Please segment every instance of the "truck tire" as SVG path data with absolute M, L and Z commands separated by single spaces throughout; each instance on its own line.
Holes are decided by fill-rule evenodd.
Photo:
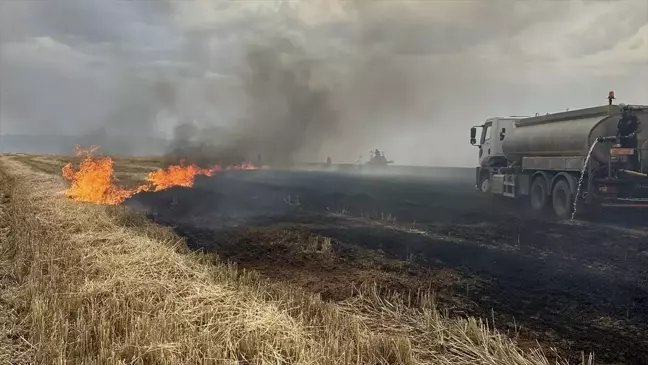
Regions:
M 530 190 L 530 201 L 531 205 L 534 210 L 541 211 L 545 209 L 548 201 L 547 186 L 546 182 L 544 178 L 540 176 L 533 179 Z
M 574 195 L 568 182 L 564 179 L 560 179 L 555 185 L 553 189 L 552 198 L 553 208 L 556 215 L 557 216 L 562 219 L 569 219 L 572 212 L 573 206 L 573 201 Z
M 478 187 L 480 192 L 485 193 L 490 193 L 490 174 L 486 173 L 482 173 L 480 177 Z

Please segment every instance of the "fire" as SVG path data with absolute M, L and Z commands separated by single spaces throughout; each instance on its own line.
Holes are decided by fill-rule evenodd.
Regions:
M 166 170 L 162 169 L 148 173 L 147 180 L 152 184 L 154 192 L 166 189 L 173 186 L 179 186 L 190 187 L 192 186 L 196 175 L 203 175 L 210 176 L 218 170 L 216 168 L 208 169 L 202 169 L 193 164 L 188 166 L 176 165 L 169 166 Z
M 85 150 L 76 145 L 74 151 L 77 156 L 84 156 L 80 163 L 79 169 L 75 170 L 70 162 L 62 168 L 62 176 L 72 184 L 65 194 L 73 200 L 111 205 L 120 204 L 126 199 L 140 192 L 147 191 L 160 191 L 175 186 L 191 187 L 197 175 L 211 176 L 216 172 L 223 170 L 218 164 L 208 169 L 203 169 L 193 164 L 185 165 L 182 161 L 180 165 L 172 165 L 165 169 L 159 169 L 148 174 L 146 183 L 133 189 L 127 189 L 117 186 L 114 181 L 113 170 L 114 161 L 109 157 L 96 158 L 91 155 L 99 148 L 95 145 Z M 226 167 L 225 170 L 252 170 L 260 168 L 248 162 L 240 165 Z M 262 166 L 261 169 L 267 169 L 267 166 Z
M 105 204 L 118 204 L 129 197 L 140 191 L 144 190 L 144 188 L 131 190 L 120 188 L 113 183 L 113 161 L 110 157 L 97 158 L 93 158 L 92 154 L 97 150 L 98 146 L 92 146 L 88 149 L 82 149 L 78 146 L 73 150 L 77 156 L 85 155 L 80 164 L 79 170 L 75 171 L 70 163 L 64 166 L 62 171 L 63 177 L 71 183 L 71 187 L 66 191 L 66 195 L 75 200 Z

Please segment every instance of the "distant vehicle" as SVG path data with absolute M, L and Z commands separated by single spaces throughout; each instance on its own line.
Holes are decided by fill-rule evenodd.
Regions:
M 592 206 L 648 207 L 648 162 L 647 143 L 648 131 L 642 131 L 640 125 L 648 125 L 648 105 L 613 105 L 614 92 L 610 91 L 607 105 L 533 117 L 500 117 L 490 118 L 482 125 L 471 127 L 470 143 L 479 148 L 479 164 L 476 170 L 476 189 L 484 193 L 513 198 L 527 198 L 535 211 L 551 207 L 558 217 L 567 218 L 572 214 L 574 207 L 574 197 L 578 194 L 581 201 Z M 476 128 L 481 128 L 480 140 L 476 140 Z
M 387 160 L 384 154 L 384 152 L 382 153 L 377 149 L 374 151 L 370 151 L 370 157 L 369 161 L 366 162 L 367 165 L 378 166 L 386 166 L 389 164 L 394 162 L 395 161 Z

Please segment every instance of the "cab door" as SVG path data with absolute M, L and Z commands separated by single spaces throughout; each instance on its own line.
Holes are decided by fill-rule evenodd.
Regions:
M 480 138 L 479 156 L 480 166 L 484 166 L 488 165 L 488 162 L 491 155 L 491 136 L 493 128 L 492 129 L 493 123 L 490 121 L 485 123 L 482 129 L 481 140 Z

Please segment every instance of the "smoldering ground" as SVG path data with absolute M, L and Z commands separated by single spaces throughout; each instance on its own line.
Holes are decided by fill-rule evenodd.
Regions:
M 267 275 L 270 266 L 281 280 L 293 280 L 301 271 L 309 273 L 309 282 L 337 282 L 319 274 L 338 271 L 328 263 L 320 271 L 317 256 L 295 258 L 283 245 L 277 245 L 270 237 L 247 239 L 249 232 L 295 231 L 319 234 L 332 239 L 334 243 L 349 250 L 339 267 L 345 274 L 339 278 L 346 284 L 361 279 L 355 274 L 346 274 L 348 267 L 355 267 L 358 248 L 395 260 L 407 261 L 407 277 L 435 291 L 456 310 L 497 321 L 522 341 L 538 341 L 548 348 L 554 347 L 578 364 L 583 353 L 593 352 L 606 363 L 643 364 L 648 352 L 648 305 L 648 291 L 645 268 L 648 261 L 644 220 L 637 220 L 632 229 L 610 224 L 569 224 L 548 221 L 511 209 L 496 209 L 492 201 L 474 190 L 472 169 L 456 169 L 453 179 L 447 179 L 447 170 L 417 180 L 398 177 L 362 178 L 345 174 L 266 170 L 222 173 L 212 177 L 199 176 L 192 188 L 175 187 L 161 192 L 139 194 L 126 201 L 127 205 L 149 213 L 156 222 L 170 226 L 187 238 L 191 247 L 216 253 L 241 265 Z M 456 287 L 438 287 L 423 274 L 451 270 L 467 280 Z M 307 289 L 329 298 L 338 298 L 341 287 L 306 285 Z M 390 266 L 372 265 L 372 270 L 392 272 Z M 394 288 L 402 292 L 413 289 L 396 282 Z M 508 202 L 499 202 L 496 207 L 503 208 Z M 295 241 L 302 248 L 306 241 Z

